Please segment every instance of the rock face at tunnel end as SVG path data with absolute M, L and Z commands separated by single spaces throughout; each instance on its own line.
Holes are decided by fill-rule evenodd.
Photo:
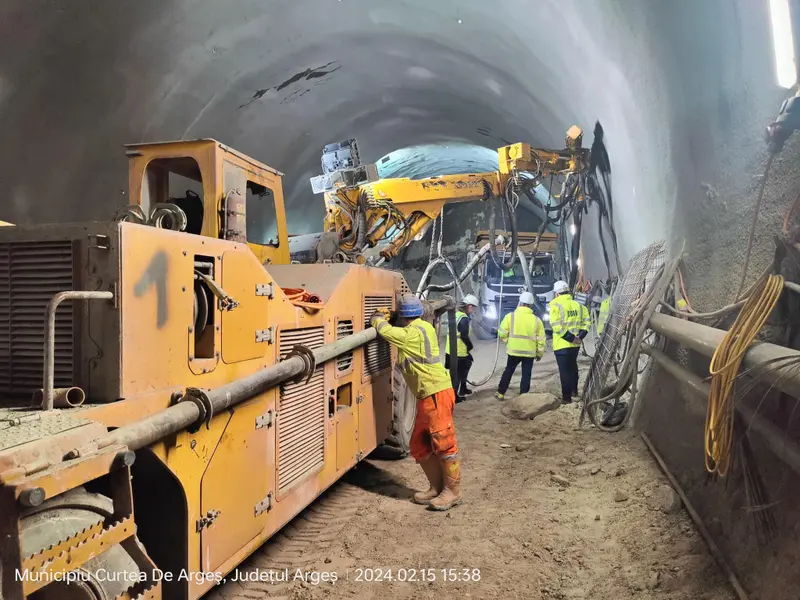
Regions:
M 526 393 L 507 401 L 501 410 L 502 414 L 510 418 L 521 420 L 532 420 L 545 413 L 556 409 L 561 405 L 560 400 L 550 393 Z

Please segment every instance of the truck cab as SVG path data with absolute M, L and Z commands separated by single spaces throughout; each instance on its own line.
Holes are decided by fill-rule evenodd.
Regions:
M 503 318 L 518 307 L 520 294 L 526 290 L 526 280 L 523 266 L 519 260 L 515 261 L 513 267 L 503 272 L 488 255 L 474 270 L 472 276 L 473 290 L 479 299 L 477 336 L 484 339 L 490 339 L 496 336 L 498 328 Z M 518 233 L 519 247 L 524 251 L 529 270 L 533 294 L 535 299 L 534 312 L 543 322 L 548 335 L 552 333 L 549 318 L 549 303 L 553 297 L 553 287 L 555 279 L 555 254 L 557 235 L 550 233 L 544 233 L 534 256 L 534 248 L 536 233 Z M 482 231 L 477 236 L 475 247 L 470 254 L 477 252 L 489 240 L 489 233 Z M 510 257 L 509 252 L 501 249 L 499 253 L 505 263 Z M 507 239 L 511 236 L 502 232 L 496 232 Z

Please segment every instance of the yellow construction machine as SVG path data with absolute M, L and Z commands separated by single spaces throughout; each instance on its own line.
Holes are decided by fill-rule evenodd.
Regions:
M 564 150 L 536 149 L 525 143 L 518 143 L 500 148 L 498 152 L 499 171 L 441 176 L 422 179 L 393 178 L 377 180 L 377 171 L 373 165 L 361 165 L 355 139 L 329 145 L 323 153 L 323 174 L 312 179 L 312 187 L 316 193 L 324 193 L 326 206 L 325 231 L 333 237 L 332 251 L 316 253 L 319 260 L 338 260 L 364 263 L 369 249 L 381 245 L 379 265 L 394 258 L 401 249 L 423 233 L 440 214 L 445 204 L 464 201 L 501 199 L 510 226 L 514 224 L 513 216 L 519 191 L 542 183 L 544 178 L 553 175 L 564 175 L 565 193 L 573 203 L 584 200 L 585 175 L 590 171 L 590 149 L 582 147 L 583 131 L 574 125 L 567 131 Z M 512 257 L 516 252 L 515 244 L 511 250 Z
M 290 265 L 280 173 L 212 139 L 128 146 L 131 205 L 109 222 L 0 228 L 0 597 L 4 599 L 197 599 L 387 437 L 392 421 L 392 351 L 366 322 L 375 309 L 394 307 L 397 293 L 408 289 L 399 273 L 351 264 Z M 430 305 L 433 311 L 452 305 L 449 299 Z

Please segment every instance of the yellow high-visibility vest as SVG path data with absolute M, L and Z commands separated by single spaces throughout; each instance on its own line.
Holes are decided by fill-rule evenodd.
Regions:
M 432 325 L 420 318 L 413 321 L 405 327 L 393 327 L 383 316 L 376 316 L 371 324 L 383 338 L 398 348 L 398 362 L 406 382 L 417 398 L 422 399 L 452 387 L 450 375 L 442 363 L 436 333 Z
M 581 346 L 581 340 L 576 338 L 574 342 L 567 341 L 563 336 L 568 332 L 576 336 L 581 329 L 588 331 L 591 326 L 591 317 L 587 308 L 574 300 L 570 294 L 561 294 L 552 300 L 549 305 L 551 325 L 553 332 L 553 351 Z
M 601 335 L 608 321 L 610 310 L 610 305 L 611 297 L 609 296 L 603 300 L 600 306 L 598 317 L 597 326 L 597 333 Z
M 519 306 L 515 311 L 506 315 L 501 323 L 498 334 L 502 340 L 507 342 L 507 353 L 511 356 L 533 358 L 540 357 L 544 355 L 546 337 L 543 323 L 528 306 Z
M 457 357 L 468 357 L 468 351 L 466 343 L 461 339 L 460 332 L 457 336 Z M 457 328 L 463 318 L 469 318 L 464 312 L 456 311 L 456 326 Z M 450 339 L 449 330 L 448 328 L 446 338 L 446 348 L 445 353 L 450 355 Z M 471 323 L 470 321 L 468 336 L 472 334 Z

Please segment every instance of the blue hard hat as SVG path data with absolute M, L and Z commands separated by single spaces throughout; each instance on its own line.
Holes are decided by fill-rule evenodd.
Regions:
M 403 294 L 400 300 L 398 310 L 399 316 L 408 318 L 415 317 L 421 317 L 424 313 L 424 308 L 421 300 L 412 294 Z

